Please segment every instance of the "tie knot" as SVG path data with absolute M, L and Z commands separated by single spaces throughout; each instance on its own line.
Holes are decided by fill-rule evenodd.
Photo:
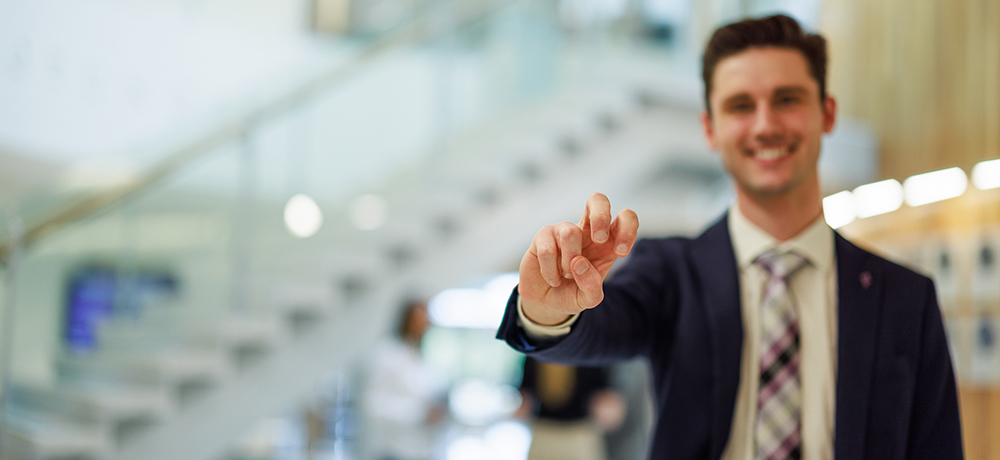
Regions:
M 777 278 L 781 280 L 786 280 L 793 274 L 806 265 L 807 260 L 794 252 L 779 252 L 775 249 L 771 249 L 757 257 L 755 261 L 768 271 L 773 278 Z

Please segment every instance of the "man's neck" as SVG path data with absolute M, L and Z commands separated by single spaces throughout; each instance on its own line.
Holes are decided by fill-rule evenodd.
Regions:
M 737 198 L 740 211 L 751 222 L 780 242 L 788 240 L 796 236 L 810 225 L 821 215 L 822 207 L 819 191 L 816 190 L 812 193 L 790 194 L 785 196 L 760 198 L 738 191 Z

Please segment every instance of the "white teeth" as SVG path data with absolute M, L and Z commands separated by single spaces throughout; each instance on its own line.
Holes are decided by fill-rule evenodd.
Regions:
M 761 149 L 755 151 L 755 156 L 760 159 L 765 160 L 772 160 L 782 158 L 788 154 L 788 148 L 772 148 L 770 149 Z

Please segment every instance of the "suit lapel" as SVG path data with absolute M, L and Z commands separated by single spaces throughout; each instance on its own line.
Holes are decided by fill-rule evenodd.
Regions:
M 737 263 L 728 228 L 728 216 L 721 219 L 694 242 L 690 259 L 694 267 L 696 287 L 702 296 L 710 335 L 713 382 L 717 382 L 713 389 L 712 434 L 710 449 L 710 458 L 719 458 L 728 440 L 738 391 L 743 343 L 744 339 Z
M 874 366 L 879 306 L 878 300 L 881 296 L 882 284 L 878 273 L 871 272 L 867 262 L 869 255 L 836 233 L 835 242 L 837 259 L 838 293 L 838 343 L 835 424 L 835 458 L 862 458 L 870 400 L 870 387 Z

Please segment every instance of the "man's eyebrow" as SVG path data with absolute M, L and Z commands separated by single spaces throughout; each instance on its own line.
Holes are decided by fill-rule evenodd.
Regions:
M 729 97 L 722 101 L 722 105 L 725 106 L 735 103 L 745 102 L 752 101 L 752 99 L 749 94 L 745 93 L 741 93 Z
M 773 94 L 777 96 L 788 95 L 807 95 L 809 91 L 805 88 L 800 86 L 787 86 L 776 88 Z

